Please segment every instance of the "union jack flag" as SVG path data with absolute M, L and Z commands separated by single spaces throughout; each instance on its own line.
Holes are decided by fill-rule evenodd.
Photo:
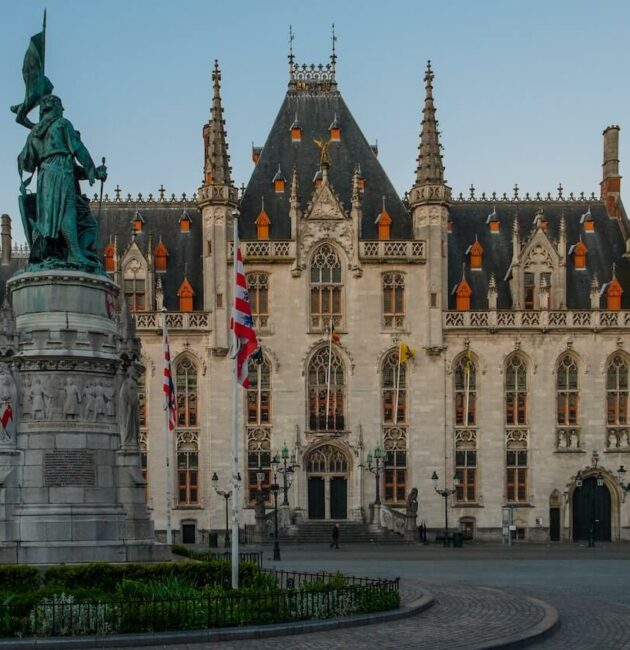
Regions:
M 254 327 L 243 265 L 242 256 L 239 245 L 238 237 L 237 235 L 234 244 L 235 249 L 236 281 L 236 289 L 231 323 L 233 334 L 233 353 L 236 357 L 237 363 L 237 381 L 245 388 L 249 388 L 249 377 L 247 359 L 256 352 L 259 347 Z
M 164 323 L 163 333 L 164 345 L 164 366 L 163 389 L 165 396 L 165 408 L 168 414 L 168 427 L 170 431 L 175 430 L 177 411 L 175 389 L 172 375 L 169 344 L 168 339 L 168 335 L 166 329 L 166 324 Z M 166 320 L 166 313 L 163 318 Z

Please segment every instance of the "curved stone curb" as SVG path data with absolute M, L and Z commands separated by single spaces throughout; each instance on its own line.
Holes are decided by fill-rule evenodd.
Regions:
M 134 647 L 160 645 L 171 645 L 183 643 L 200 643 L 264 638 L 327 631 L 398 620 L 416 615 L 434 605 L 434 597 L 423 589 L 423 595 L 418 598 L 395 610 L 358 615 L 350 617 L 301 622 L 231 628 L 221 628 L 173 632 L 99 636 L 10 640 L 0 641 L 0 650 L 54 650 L 69 649 L 86 650 L 90 648 Z
M 477 645 L 471 646 L 469 650 L 513 649 L 522 648 L 534 644 L 545 638 L 552 636 L 560 626 L 560 617 L 558 611 L 551 605 L 537 598 L 523 595 L 523 598 L 533 603 L 544 611 L 543 619 L 537 624 L 522 633 L 498 638 Z M 489 590 L 500 592 L 500 590 L 485 588 Z

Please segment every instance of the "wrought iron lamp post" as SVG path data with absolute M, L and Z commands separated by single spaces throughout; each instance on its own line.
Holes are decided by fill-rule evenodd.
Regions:
M 299 466 L 297 465 L 295 453 L 291 454 L 289 459 L 289 451 L 285 441 L 285 443 L 280 453 L 282 468 L 280 465 L 277 454 L 274 460 L 279 463 L 278 464 L 277 472 L 282 474 L 283 478 L 283 499 L 282 506 L 289 506 L 288 495 L 288 491 L 292 484 L 294 476 L 295 468 Z
M 270 488 L 274 498 L 274 535 L 273 558 L 274 561 L 280 561 L 281 559 L 278 535 L 278 495 L 280 487 L 277 481 L 277 475 L 280 463 L 277 456 L 271 461 L 271 465 L 273 474 L 273 481 Z
M 623 494 L 622 499 L 625 503 L 626 494 L 630 491 L 630 484 L 625 484 L 625 477 L 626 469 L 621 464 L 617 471 L 618 478 L 619 484 L 622 490 Z
M 459 483 L 459 479 L 456 475 L 453 479 L 454 488 L 447 488 L 446 485 L 441 490 L 438 487 L 439 476 L 435 470 L 431 478 L 435 492 L 444 498 L 444 509 L 445 523 L 444 542 L 444 546 L 448 547 L 448 497 L 456 493 Z
M 375 475 L 375 505 L 381 505 L 380 490 L 380 477 L 385 469 L 385 464 L 388 459 L 387 451 L 383 451 L 378 444 L 373 453 L 369 452 L 367 456 L 367 470 Z
M 225 528 L 224 547 L 227 548 L 230 546 L 229 519 L 229 513 L 228 502 L 232 494 L 232 490 L 224 490 L 218 488 L 218 476 L 216 472 L 214 472 L 211 480 L 212 482 L 213 488 L 218 495 L 224 497 L 225 501 Z

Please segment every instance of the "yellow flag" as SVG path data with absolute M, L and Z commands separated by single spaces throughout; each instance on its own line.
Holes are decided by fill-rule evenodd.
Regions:
M 412 348 L 407 344 L 403 342 L 400 346 L 400 362 L 404 364 L 415 356 L 416 350 Z

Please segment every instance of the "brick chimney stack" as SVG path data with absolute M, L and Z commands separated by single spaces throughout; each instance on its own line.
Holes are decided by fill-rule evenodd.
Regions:
M 620 127 L 616 125 L 610 125 L 603 132 L 604 143 L 603 156 L 603 175 L 601 183 L 601 198 L 605 202 L 608 215 L 611 217 L 620 217 L 620 212 L 618 203 L 620 195 L 620 185 L 621 177 L 619 174 L 619 135 Z
M 11 260 L 12 238 L 11 231 L 11 219 L 8 214 L 2 214 L 0 218 L 0 235 L 1 251 L 0 264 L 4 266 L 8 265 Z

